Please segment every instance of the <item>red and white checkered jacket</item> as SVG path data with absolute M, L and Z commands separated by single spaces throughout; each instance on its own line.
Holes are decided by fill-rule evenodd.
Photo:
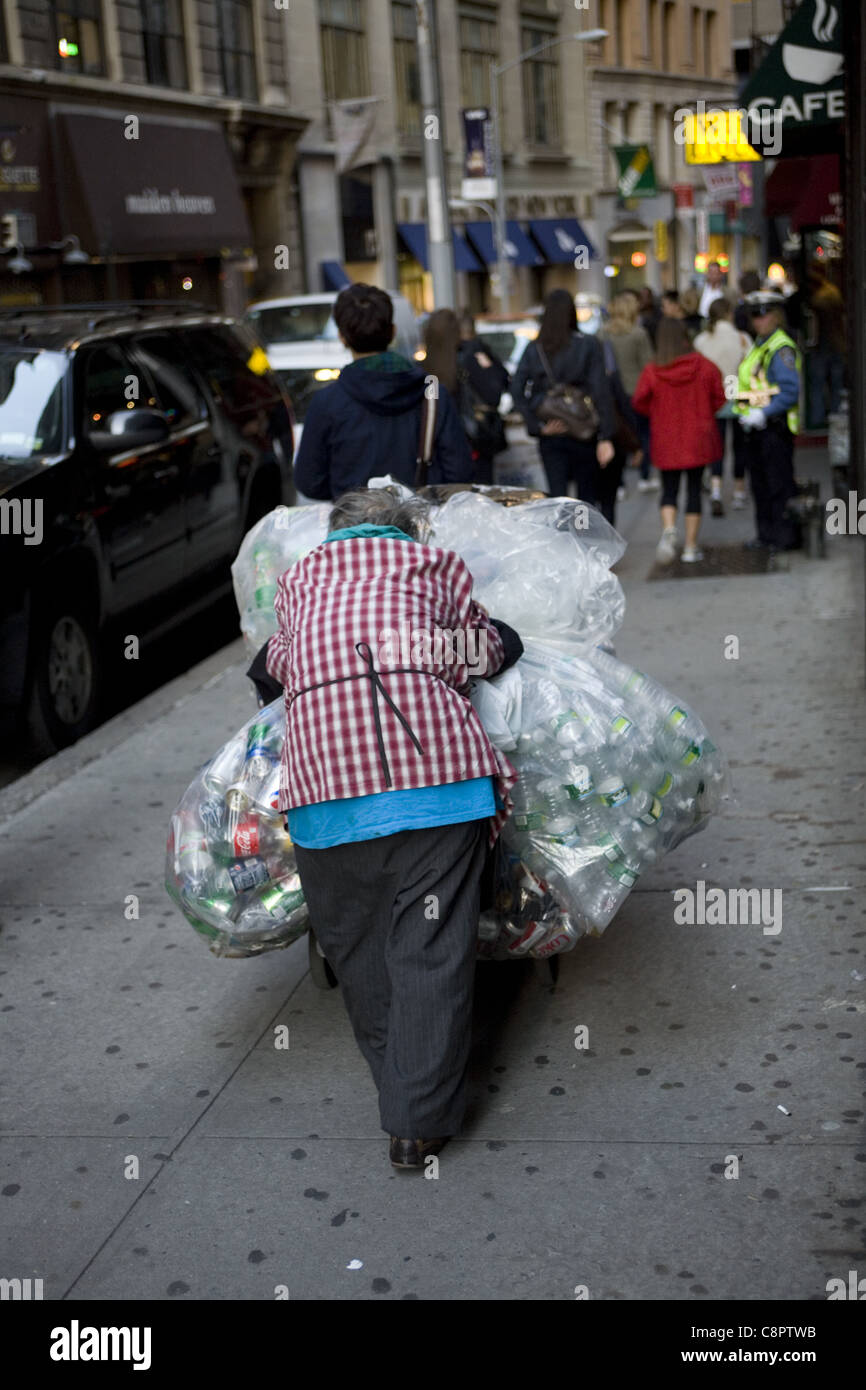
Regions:
M 280 629 L 268 642 L 267 669 L 285 688 L 287 729 L 282 762 L 280 809 L 394 790 L 432 786 L 492 775 L 505 808 L 491 819 L 491 843 L 513 809 L 508 792 L 518 778 L 515 768 L 490 741 L 469 699 L 467 658 L 475 675 L 494 675 L 505 659 L 501 637 L 471 596 L 473 578 L 462 559 L 452 552 L 394 538 L 349 538 L 320 545 L 280 577 L 274 606 Z M 435 634 L 451 633 L 451 651 L 447 639 L 435 641 Z

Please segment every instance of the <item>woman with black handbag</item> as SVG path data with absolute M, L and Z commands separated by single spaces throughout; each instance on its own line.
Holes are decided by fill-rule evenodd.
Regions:
M 568 481 L 575 479 L 579 499 L 595 505 L 598 469 L 606 467 L 614 457 L 613 437 L 615 428 L 612 393 L 607 377 L 602 346 L 595 338 L 579 332 L 572 295 L 562 288 L 548 294 L 538 336 L 524 351 L 515 379 L 514 399 L 525 420 L 529 435 L 538 438 L 550 496 L 568 496 Z

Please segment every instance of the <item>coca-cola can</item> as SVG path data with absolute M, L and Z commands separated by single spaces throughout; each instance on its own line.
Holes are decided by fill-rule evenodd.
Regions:
M 533 949 L 532 954 L 537 958 L 543 959 L 553 955 L 566 952 L 574 948 L 581 934 L 573 924 L 568 923 L 559 927 L 554 934 Z

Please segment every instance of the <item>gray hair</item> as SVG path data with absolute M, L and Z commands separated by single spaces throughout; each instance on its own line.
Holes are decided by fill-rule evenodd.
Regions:
M 421 499 L 414 497 L 402 500 L 386 487 L 356 490 L 344 494 L 336 501 L 329 518 L 329 532 L 364 524 L 396 527 L 417 540 L 422 540 L 429 531 L 428 506 Z

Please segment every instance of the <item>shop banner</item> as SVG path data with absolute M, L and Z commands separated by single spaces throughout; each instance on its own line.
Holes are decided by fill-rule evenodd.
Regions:
M 464 137 L 464 175 L 461 187 L 462 196 L 466 199 L 491 199 L 496 197 L 495 162 L 493 144 L 493 126 L 489 109 L 481 107 L 462 109 Z
M 657 190 L 653 161 L 648 145 L 625 145 L 611 148 L 619 166 L 620 174 L 617 185 L 618 191 L 623 198 L 656 196 Z

